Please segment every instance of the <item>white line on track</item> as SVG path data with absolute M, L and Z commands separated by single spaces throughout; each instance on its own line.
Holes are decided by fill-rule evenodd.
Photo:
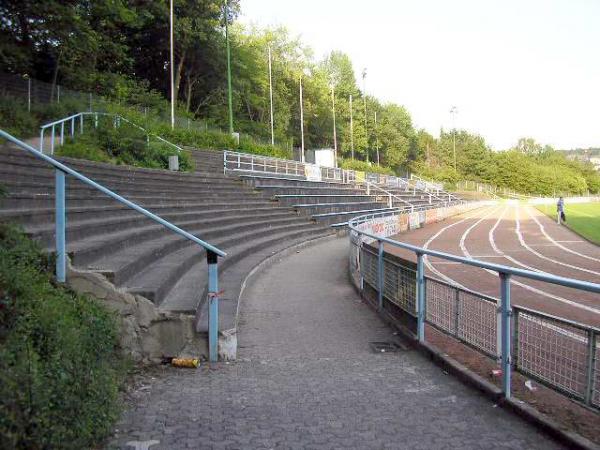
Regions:
M 527 210 L 530 217 L 535 221 L 546 238 L 555 245 L 563 250 L 568 252 L 593 261 L 600 262 L 600 258 L 595 258 L 588 255 L 583 254 L 564 246 L 559 243 L 564 241 L 558 241 L 553 239 L 546 231 L 544 227 L 537 218 L 534 214 L 532 214 L 529 208 Z
M 466 289 L 466 287 L 449 277 L 445 275 L 432 266 L 428 259 L 427 254 L 424 257 L 424 262 L 426 266 L 429 270 L 437 275 L 445 281 L 456 286 L 460 288 Z M 468 220 L 476 217 L 476 213 L 475 215 L 466 217 L 456 222 L 450 224 L 442 228 L 436 233 L 432 236 L 429 239 L 423 246 L 426 250 L 430 244 L 438 237 L 448 229 L 460 224 Z M 495 211 L 498 207 L 493 207 L 491 211 Z M 491 212 L 486 215 L 486 216 L 490 216 Z M 480 209 L 475 212 L 481 211 Z
M 515 280 L 511 278 L 511 283 L 530 291 L 558 301 L 596 314 L 600 314 L 600 310 L 557 296 Z M 516 264 L 520 265 L 534 271 L 541 272 L 540 270 L 526 266 L 508 255 L 504 254 L 497 246 L 494 239 L 494 233 L 507 210 L 506 207 L 494 226 L 492 228 L 488 234 L 489 241 L 494 251 L 504 256 Z M 490 270 L 484 269 L 487 271 L 495 275 L 497 274 Z M 464 254 L 468 257 L 468 251 Z M 465 252 L 466 248 L 462 251 Z
M 516 208 L 516 215 L 515 222 L 516 220 L 515 232 L 517 236 L 522 247 L 523 247 L 535 255 L 540 258 L 561 266 L 568 267 L 573 269 L 600 276 L 600 272 L 584 268 L 559 261 L 546 256 L 538 252 L 530 247 L 524 240 L 520 227 L 520 220 L 519 205 Z

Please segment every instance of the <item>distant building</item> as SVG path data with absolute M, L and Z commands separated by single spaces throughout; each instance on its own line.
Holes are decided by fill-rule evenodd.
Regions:
M 591 157 L 590 159 L 589 157 L 589 162 L 594 166 L 595 170 L 600 171 L 600 157 Z

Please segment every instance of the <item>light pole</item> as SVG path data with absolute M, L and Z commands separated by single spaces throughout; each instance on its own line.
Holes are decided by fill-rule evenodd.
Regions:
M 229 131 L 232 135 L 234 131 L 233 122 L 232 99 L 231 67 L 231 63 L 230 46 L 228 32 L 228 14 L 229 16 L 228 0 L 225 0 L 225 29 L 226 43 L 227 65 L 227 73 L 228 95 L 229 122 Z
M 377 126 L 377 111 L 375 111 L 374 114 L 374 124 L 375 142 L 376 150 L 377 164 L 379 167 L 380 163 L 380 157 L 378 145 Z
M 270 103 L 270 114 L 271 136 L 271 143 L 274 147 L 274 130 L 273 107 L 273 100 L 272 77 L 272 62 L 271 47 L 272 46 L 268 45 L 268 59 L 269 81 Z
M 334 167 L 337 167 L 337 139 L 336 124 L 335 101 L 335 84 L 333 80 L 332 79 L 331 86 L 331 93 L 332 107 L 333 129 L 334 151 Z
M 353 98 L 351 94 L 349 96 L 350 120 L 350 131 L 351 151 L 351 157 L 353 161 L 354 159 L 354 150 L 353 129 L 353 104 L 352 102 Z
M 365 150 L 366 154 L 366 161 L 368 164 L 369 160 L 369 151 L 368 128 L 367 111 L 366 92 L 366 68 L 364 68 L 362 73 L 363 87 L 364 115 L 365 113 L 365 128 L 366 146 Z
M 450 110 L 450 114 L 452 115 L 453 129 L 453 150 L 454 168 L 456 172 L 457 170 L 456 147 L 455 137 L 456 137 L 455 116 L 458 112 L 458 110 L 456 106 L 452 106 Z
M 301 135 L 301 162 L 305 163 L 305 153 L 304 132 L 304 127 L 303 104 L 303 99 L 302 78 L 302 74 L 300 77 L 299 88 L 300 110 Z
M 173 4 L 173 0 L 170 0 L 170 73 L 171 107 L 171 126 L 174 130 L 175 120 L 175 95 L 174 72 L 174 42 L 173 29 L 174 23 Z

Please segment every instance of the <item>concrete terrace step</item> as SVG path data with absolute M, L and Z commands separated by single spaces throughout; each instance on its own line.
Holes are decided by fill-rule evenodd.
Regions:
M 321 181 L 308 181 L 304 179 L 292 178 L 285 176 L 241 174 L 238 177 L 246 183 L 257 187 L 265 185 L 288 186 L 299 186 L 320 188 L 333 187 L 343 188 L 344 187 L 353 188 L 353 186 L 339 182 Z
M 310 217 L 316 222 L 326 224 L 331 224 L 343 222 L 346 222 L 352 218 L 357 217 L 361 215 L 375 213 L 393 211 L 397 210 L 399 208 L 377 208 L 375 209 L 369 209 L 349 211 L 337 212 L 324 213 L 314 214 Z
M 136 195 L 134 196 L 128 196 L 127 199 L 147 209 L 149 204 L 172 205 L 176 205 L 185 206 L 193 203 L 203 208 L 217 208 L 229 205 L 242 205 L 246 207 L 263 206 L 270 204 L 270 201 L 259 196 L 251 197 L 228 198 L 221 196 L 214 198 L 208 198 L 201 202 L 195 201 L 198 197 L 193 195 L 184 197 L 167 195 L 163 196 L 149 195 Z M 53 193 L 22 193 L 10 193 L 4 198 L 0 199 L 0 207 L 8 209 L 27 208 L 47 208 L 53 206 L 55 197 Z M 96 196 L 79 195 L 67 194 L 66 193 L 66 200 L 67 205 L 74 207 L 108 206 L 119 204 L 119 202 L 107 196 L 100 195 Z
M 255 219 L 274 220 L 281 218 L 290 218 L 290 211 L 285 209 L 281 210 L 264 208 L 260 212 L 254 209 L 240 210 L 224 210 L 216 215 L 214 211 L 189 211 L 185 210 L 174 213 L 163 214 L 162 218 L 182 228 L 193 226 L 199 223 L 224 225 L 230 223 L 238 223 L 240 219 L 249 220 Z M 76 242 L 85 239 L 91 235 L 97 235 L 131 229 L 138 230 L 142 227 L 156 224 L 151 220 L 135 211 L 125 210 L 126 215 L 114 217 L 110 216 L 98 218 L 89 218 L 81 220 L 68 220 L 67 225 L 67 234 L 69 242 Z M 51 247 L 54 240 L 54 224 L 49 221 L 40 225 L 27 226 L 27 232 L 36 237 L 44 245 Z
M 293 208 L 286 208 L 282 207 L 274 208 L 271 203 L 263 202 L 266 206 L 260 207 L 256 206 L 250 209 L 241 207 L 230 203 L 231 208 L 214 209 L 205 208 L 205 204 L 195 203 L 176 205 L 155 204 L 146 206 L 149 210 L 168 220 L 179 215 L 192 214 L 204 215 L 208 217 L 217 216 L 225 217 L 235 215 L 243 216 L 247 214 L 261 213 L 267 215 L 273 213 L 294 212 Z M 101 214 L 104 220 L 113 220 L 144 217 L 140 214 L 115 201 L 115 205 L 105 206 L 77 207 L 67 207 L 68 222 L 67 227 L 85 221 L 93 222 L 98 220 Z M 43 230 L 54 227 L 54 208 L 40 208 L 38 209 L 0 209 L 0 220 L 16 222 L 26 226 L 28 231 L 35 234 L 36 230 Z M 241 205 L 246 205 L 245 201 Z
M 171 254 L 146 267 L 146 269 L 137 273 L 135 277 L 128 280 L 123 284 L 130 292 L 142 295 L 160 305 L 181 277 L 197 262 L 201 262 L 205 269 L 191 275 L 191 277 L 205 280 L 206 274 L 206 264 L 204 253 L 195 246 L 186 245 Z M 239 233 L 212 239 L 211 243 L 228 252 L 228 257 L 221 260 L 219 266 L 222 272 L 244 254 L 239 252 L 239 247 L 254 249 L 262 247 L 262 242 L 281 239 L 285 239 L 289 236 L 299 233 L 303 235 L 312 233 L 316 230 L 324 233 L 323 229 L 301 223 L 293 223 L 279 226 L 262 227 L 251 233 Z M 229 248 L 238 248 L 230 253 Z
M 135 242 L 124 248 L 105 254 L 89 263 L 88 268 L 112 274 L 111 278 L 116 284 L 121 285 L 141 269 L 179 249 L 187 246 L 196 248 L 198 250 L 197 246 L 186 239 L 172 233 L 168 234 L 156 234 L 154 239 Z M 243 239 L 250 238 L 253 234 L 278 227 L 284 227 L 291 224 L 305 226 L 307 222 L 301 223 L 294 217 L 289 216 L 280 218 L 250 218 L 242 222 L 238 220 L 222 220 L 223 224 L 219 224 L 219 219 L 209 222 L 187 224 L 185 228 L 188 232 L 202 236 L 206 240 L 216 241 L 224 235 L 230 238 Z

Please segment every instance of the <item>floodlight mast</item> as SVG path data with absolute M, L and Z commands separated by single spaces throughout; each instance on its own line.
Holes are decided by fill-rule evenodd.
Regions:
M 449 112 L 452 116 L 453 130 L 453 152 L 454 166 L 455 172 L 457 171 L 457 167 L 456 148 L 456 133 L 455 116 L 458 112 L 458 110 L 456 106 L 452 106 Z
M 272 46 L 268 45 L 268 59 L 269 81 L 270 103 L 270 114 L 271 136 L 271 143 L 274 147 L 274 126 L 273 103 L 273 97 L 272 74 L 272 58 L 271 47 Z
M 174 20 L 173 7 L 173 0 L 170 0 L 170 80 L 171 102 L 171 128 L 174 129 L 175 123 L 175 94 L 174 71 L 174 41 L 173 24 Z

